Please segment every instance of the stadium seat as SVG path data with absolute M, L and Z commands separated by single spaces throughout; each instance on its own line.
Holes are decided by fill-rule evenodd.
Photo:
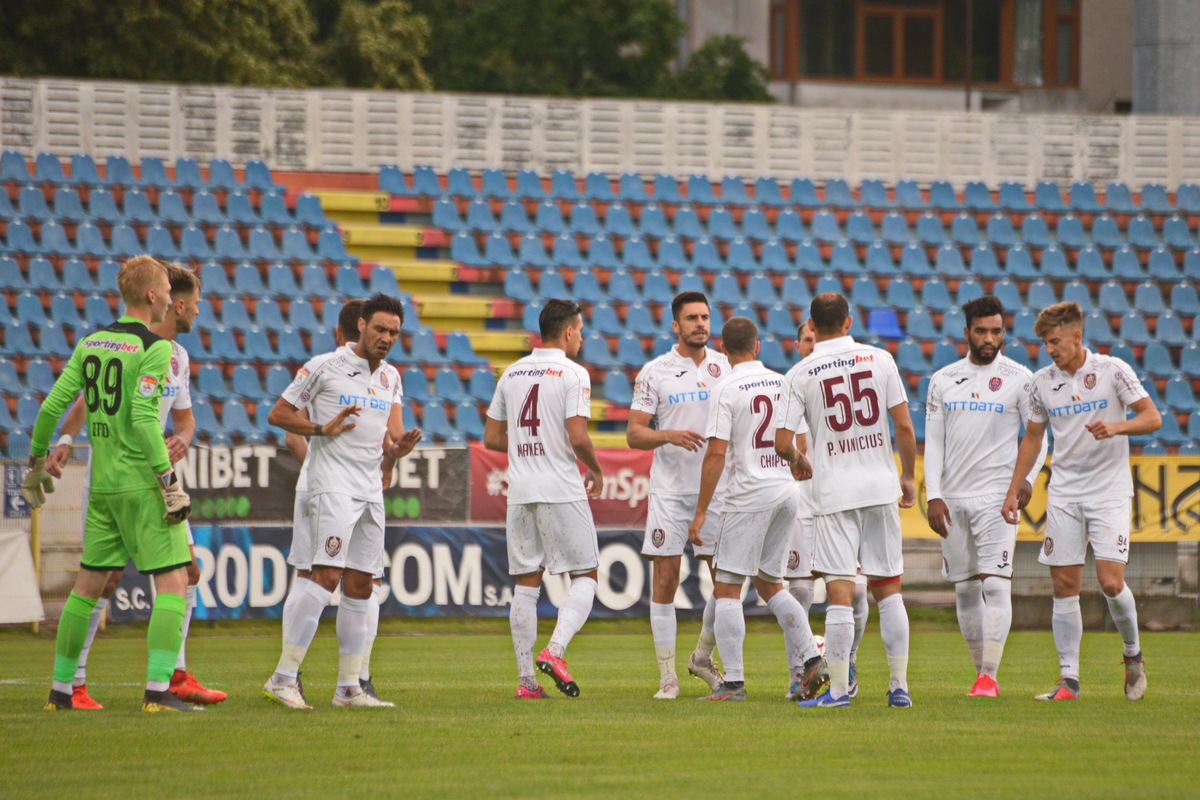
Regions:
M 631 332 L 627 332 L 618 338 L 616 360 L 623 366 L 627 368 L 639 368 L 644 365 L 647 360 L 647 355 L 642 345 L 639 337 Z
M 430 402 L 432 396 L 429 389 L 429 385 L 423 370 L 419 367 L 414 366 L 403 370 L 401 374 L 401 384 L 405 401 L 424 405 Z
M 746 299 L 743 295 L 739 281 L 731 272 L 726 271 L 716 275 L 713 280 L 712 288 L 709 297 L 711 303 L 731 306 L 738 305 Z
M 434 170 L 430 166 L 422 165 L 415 167 L 412 178 L 413 193 L 421 197 L 439 197 L 446 194 Z
M 1084 322 L 1083 338 L 1085 343 L 1092 347 L 1111 345 L 1116 339 L 1113 334 L 1106 315 L 1097 310 L 1085 315 Z M 1144 328 L 1144 319 L 1142 322 Z
M 1159 242 L 1151 219 L 1143 214 L 1139 214 L 1129 221 L 1126 231 L 1126 241 L 1135 248 L 1142 250 L 1149 250 L 1157 247 Z
M 829 210 L 823 209 L 813 215 L 810 225 L 811 235 L 817 242 L 826 243 L 834 243 L 843 237 L 836 218 Z
M 511 200 L 513 195 L 504 172 L 497 169 L 492 168 L 482 170 L 481 189 L 483 196 L 503 201 Z
M 1192 236 L 1186 220 L 1176 214 L 1165 220 L 1162 229 L 1162 242 L 1168 247 L 1175 250 L 1188 250 L 1196 245 L 1196 239 Z
M 1155 317 L 1167 310 L 1161 291 L 1157 283 L 1148 281 L 1137 286 L 1135 290 L 1133 305 L 1135 310 L 1145 316 Z M 1121 285 L 1122 297 L 1124 297 L 1124 287 Z
M 31 185 L 35 182 L 28 169 L 24 156 L 15 151 L 4 151 L 0 156 L 0 185 L 7 183 L 15 183 L 19 185 Z
M 896 353 L 896 365 L 903 372 L 917 374 L 928 374 L 930 365 L 923 352 L 920 344 L 916 339 L 910 338 L 899 343 Z
M 935 344 L 931 360 L 933 370 L 941 369 L 951 364 L 960 359 L 960 357 L 957 346 L 954 341 L 947 339 L 943 339 Z
M 1177 419 L 1174 414 L 1168 413 L 1162 414 L 1162 428 L 1154 435 L 1158 440 L 1169 446 L 1182 446 L 1193 442 L 1195 440 L 1183 432 L 1180 427 Z
M 198 189 L 208 185 L 201 173 L 198 163 L 193 158 L 181 157 L 176 160 L 175 167 L 175 181 L 178 186 L 191 189 Z
M 259 160 L 249 160 L 245 166 L 245 187 L 252 189 L 257 189 L 263 192 L 284 192 L 286 187 L 273 181 L 269 169 L 265 163 Z
M 283 195 L 276 192 L 267 192 L 261 196 L 259 211 L 262 221 L 276 227 L 287 227 L 294 224 L 295 220 L 288 209 Z
M 1179 371 L 1173 362 L 1168 348 L 1160 342 L 1151 342 L 1144 351 L 1142 359 L 1142 370 L 1154 378 L 1165 378 L 1173 376 Z
M 380 190 L 395 196 L 408 197 L 416 196 L 416 193 L 407 181 L 402 171 L 396 164 L 386 164 L 381 167 L 378 177 L 378 186 Z
M 325 215 L 320 199 L 314 195 L 305 193 L 296 197 L 295 206 L 295 219 L 299 224 L 316 229 L 322 228 L 330 224 L 330 220 Z
M 1080 278 L 1092 281 L 1104 281 L 1112 277 L 1112 273 L 1104 262 L 1103 253 L 1089 244 L 1078 252 L 1076 259 L 1076 273 Z
M 1172 287 L 1170 294 L 1170 307 L 1176 314 L 1193 317 L 1200 315 L 1200 298 L 1198 298 L 1195 284 L 1189 281 L 1182 281 Z
M 28 284 L 31 289 L 38 290 L 58 291 L 63 289 L 63 285 L 54 269 L 53 264 L 45 258 L 41 257 L 31 258 L 28 264 Z
M 537 294 L 543 299 L 556 298 L 569 298 L 571 294 L 563 277 L 557 269 L 547 269 L 542 271 L 539 277 Z
M 224 159 L 213 159 L 209 164 L 209 176 L 208 185 L 215 188 L 225 189 L 229 192 L 240 191 L 243 185 L 238 179 L 230 162 Z
M 1074 302 L 1078 304 L 1084 313 L 1089 313 L 1095 306 L 1087 284 L 1077 278 L 1070 281 L 1064 285 L 1060 301 L 1065 302 Z M 1118 309 L 1110 313 L 1123 314 L 1128 309 L 1123 305 L 1119 306 L 1113 305 Z M 1120 302 L 1125 304 L 1125 296 L 1122 288 Z
M 869 312 L 867 327 L 872 334 L 882 339 L 900 339 L 905 335 L 900 326 L 898 317 L 895 311 L 891 309 L 876 309 Z
M 968 274 L 962 259 L 961 250 L 953 245 L 948 243 L 937 250 L 934 270 L 943 277 L 956 278 L 964 277 Z
M 774 178 L 767 176 L 757 178 L 755 185 L 754 198 L 758 205 L 770 208 L 781 208 L 789 204 L 783 197 L 778 183 Z
M 574 174 L 565 170 L 556 170 L 551 177 L 550 197 L 571 202 L 579 202 L 582 198 Z
M 81 317 L 73 299 L 68 294 L 60 293 L 51 297 L 50 318 L 60 325 L 65 325 L 74 330 L 85 326 L 85 322 Z
M 1031 310 L 1027 308 L 1022 308 L 1013 315 L 1012 335 L 1014 339 L 1023 341 L 1040 342 L 1034 331 L 1037 315 Z M 1006 304 L 1006 308 L 1015 308 L 1019 306 L 1019 300 L 1016 306 Z
M 1061 191 L 1056 184 L 1045 181 L 1039 181 L 1035 188 L 1034 205 L 1043 212 L 1048 212 L 1054 214 L 1061 214 L 1067 212 L 1069 208 L 1063 199 Z
M 939 210 L 953 212 L 962 211 L 966 206 L 959 200 L 952 186 L 947 181 L 933 181 L 930 187 L 930 205 Z
M 882 181 L 875 179 L 864 179 L 860 185 L 860 201 L 863 206 L 876 209 L 894 209 L 897 204 L 888 198 L 887 191 Z
M 1178 188 L 1176 198 L 1176 203 L 1178 210 L 1189 215 L 1192 214 L 1200 213 L 1200 186 L 1194 183 L 1183 183 Z
M 1026 305 L 1038 311 L 1059 302 L 1052 284 L 1040 278 L 1031 283 L 1026 292 Z
M 782 210 L 777 217 L 775 224 L 776 235 L 783 241 L 797 243 L 808 238 L 801 217 L 790 207 Z
M 869 311 L 883 308 L 885 304 L 879 293 L 874 279 L 864 275 L 855 280 L 850 289 L 849 298 L 851 303 Z
M 901 273 L 909 277 L 928 277 L 934 274 L 927 257 L 925 249 L 916 242 L 911 242 L 901 250 L 901 257 L 899 267 Z
M 28 389 L 43 396 L 49 393 L 55 382 L 55 376 L 51 365 L 43 359 L 32 359 L 26 364 L 25 384 Z
M 69 290 L 78 290 L 88 294 L 97 290 L 94 280 L 85 263 L 77 258 L 70 258 L 64 264 L 63 276 L 62 280 L 63 286 Z M 0 276 L 0 283 L 7 285 Z M 19 289 L 20 287 L 12 287 Z
M 1167 311 L 1158 317 L 1155 334 L 1155 338 L 1159 341 L 1170 346 L 1182 347 L 1187 345 L 1193 340 L 1186 333 L 1181 320 L 1173 311 Z
M 477 232 L 490 233 L 497 231 L 497 222 L 492 212 L 490 204 L 481 196 L 475 196 L 473 200 L 468 204 L 466 214 L 466 227 Z
M 781 342 L 773 336 L 765 336 L 760 341 L 760 350 L 758 360 L 770 369 L 784 373 L 792 366 L 792 361 L 784 352 Z
M 616 255 L 611 239 L 605 233 L 598 233 L 590 239 L 588 244 L 587 259 L 591 266 L 603 269 L 615 269 L 621 266 L 620 262 Z
M 602 390 L 604 398 L 615 405 L 621 407 L 628 407 L 633 401 L 632 389 L 628 378 L 623 370 L 615 369 L 606 372 L 603 381 Z
M 627 171 L 619 177 L 618 195 L 622 201 L 640 204 L 650 203 L 650 197 L 646 190 L 645 182 L 639 175 Z
M 1025 189 L 1021 184 L 1013 182 L 1002 182 L 999 186 L 998 194 L 1000 207 L 1008 212 L 1027 214 L 1035 210 L 1035 205 L 1030 203 L 1026 195 Z
M 956 244 L 963 247 L 974 247 L 980 243 L 981 239 L 977 224 L 974 216 L 964 211 L 955 216 L 951 223 L 949 238 Z M 989 221 L 989 241 L 1000 246 L 1004 246 L 1004 242 L 994 238 L 991 233 L 992 223 Z M 918 232 L 921 232 L 920 224 L 922 220 L 918 220 Z M 926 244 L 934 244 L 927 241 Z
M 463 389 L 462 383 L 455 369 L 448 366 L 440 368 L 434 375 L 434 394 L 446 401 L 453 404 L 458 404 L 468 399 L 468 395 Z
M 909 210 L 926 210 L 930 204 L 925 199 L 917 183 L 909 179 L 902 179 L 895 184 L 895 193 L 896 203 L 902 208 Z
M 551 255 L 552 262 L 562 267 L 574 269 L 582 268 L 585 264 L 579 252 L 575 236 L 567 231 L 555 238 Z
M 73 188 L 62 187 L 57 190 L 54 197 L 53 210 L 53 216 L 61 220 L 77 223 L 87 220 L 87 213 L 83 208 L 79 195 Z M 7 202 L 7 196 L 5 196 L 5 202 Z
M 602 369 L 614 368 L 619 365 L 608 345 L 606 337 L 602 336 L 597 332 L 593 331 L 584 336 L 582 348 L 582 360 Z
M 298 227 L 293 226 L 283 232 L 277 256 L 272 256 L 312 266 L 316 259 L 308 243 L 306 234 Z M 251 253 L 257 256 L 260 249 L 262 253 L 270 253 L 274 245 L 271 233 L 265 230 L 251 232 Z
M 600 202 L 606 204 L 614 202 L 617 198 L 612 188 L 612 183 L 608 176 L 599 172 L 590 172 L 584 178 L 584 199 Z
M 768 333 L 780 339 L 791 339 L 795 337 L 797 327 L 790 308 L 782 302 L 777 302 L 768 308 L 766 317 L 765 328 Z
M 1139 208 L 1132 198 L 1132 194 L 1127 184 L 1115 181 L 1108 184 L 1105 191 L 1105 205 L 1111 212 L 1126 214 L 1137 212 Z
M 608 235 L 619 237 L 623 239 L 635 235 L 636 229 L 628 209 L 618 201 L 609 206 L 604 222 L 604 230 Z
M 529 233 L 521 239 L 516 257 L 519 264 L 537 268 L 544 268 L 552 266 L 552 262 L 543 245 L 541 236 L 535 233 Z
M 969 209 L 975 212 L 992 212 L 1000 208 L 992 198 L 991 191 L 982 181 L 968 181 L 964 188 L 964 205 Z
M 906 218 L 894 209 L 882 218 L 880 229 L 880 237 L 885 242 L 894 246 L 902 246 L 907 244 L 913 233 L 909 230 Z M 940 233 L 940 223 L 937 229 Z
M 210 364 L 202 364 L 199 369 L 196 380 L 197 393 L 212 399 L 223 401 L 235 396 L 227 386 L 219 368 Z
M 358 263 L 358 259 L 352 256 L 347 252 L 341 235 L 337 227 L 330 225 L 320 232 L 318 239 L 316 256 L 335 263 Z
M 909 337 L 924 341 L 934 340 L 940 337 L 940 333 L 936 329 L 929 313 L 924 308 L 918 307 L 908 311 L 905 328 L 905 334 Z
M 1115 249 L 1121 246 L 1124 242 L 1116 220 L 1110 214 L 1105 213 L 1095 218 L 1092 225 L 1091 238 L 1094 245 L 1104 249 Z
M 496 385 L 496 379 L 490 367 L 478 367 L 471 373 L 467 383 L 467 395 L 481 402 L 490 403 L 494 394 Z
M 521 303 L 528 303 L 535 294 L 528 276 L 524 271 L 517 266 L 506 271 L 503 283 L 503 292 L 505 296 Z
M 1139 283 L 1145 280 L 1147 276 L 1140 263 L 1137 253 L 1127 245 L 1123 245 L 1114 252 L 1112 258 L 1112 273 L 1115 278 L 1122 281 Z
M 946 284 L 937 278 L 931 278 L 925 282 L 921 293 L 923 305 L 928 309 L 935 311 L 947 311 L 954 306 Z
M 1174 283 L 1182 277 L 1176 264 L 1173 252 L 1165 247 L 1160 245 L 1151 251 L 1148 257 L 1147 272 L 1151 280 Z
M 869 244 L 877 238 L 871 218 L 861 209 L 848 216 L 846 223 L 846 236 L 851 242 L 862 245 Z
M 38 295 L 28 292 L 17 295 L 15 309 L 15 318 L 27 323 L 39 325 L 45 324 L 48 320 Z
M 143 184 L 150 187 L 156 187 L 160 189 L 171 188 L 180 188 L 180 184 L 172 180 L 168 175 L 163 160 L 157 157 L 143 157 L 140 161 L 140 178 Z

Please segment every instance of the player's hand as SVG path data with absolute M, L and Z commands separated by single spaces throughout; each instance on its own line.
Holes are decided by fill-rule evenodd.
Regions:
M 336 436 L 346 431 L 356 427 L 356 423 L 352 422 L 347 423 L 346 419 L 351 416 L 358 416 L 361 411 L 361 407 L 355 406 L 349 406 L 344 408 L 329 422 L 322 425 L 323 436 Z
M 170 462 L 174 464 L 180 461 L 186 456 L 189 445 L 179 437 L 175 435 L 171 435 L 166 438 L 166 444 Z
M 948 537 L 950 527 L 952 523 L 949 511 L 945 502 L 941 498 L 928 500 L 928 519 L 931 529 L 943 539 Z
M 798 481 L 809 480 L 813 477 L 813 472 L 811 464 L 803 454 L 797 453 L 797 461 L 789 465 L 793 478 Z
M 665 432 L 668 444 L 674 445 L 682 448 L 690 452 L 696 452 L 702 449 L 705 443 L 705 439 L 702 435 L 689 430 L 672 430 Z
M 184 491 L 175 471 L 171 470 L 159 476 L 166 510 L 164 517 L 170 524 L 176 524 L 184 521 L 190 516 L 191 510 L 190 496 Z
M 698 546 L 702 546 L 704 543 L 701 538 L 700 533 L 706 519 L 706 511 L 700 511 L 698 510 L 689 526 L 688 535 L 689 541 Z
M 45 503 L 46 495 L 55 492 L 54 480 L 47 468 L 47 456 L 31 456 L 28 463 L 29 469 L 22 484 L 22 494 L 27 504 L 34 509 L 42 507 Z
M 1024 481 L 1017 494 L 1017 505 L 1018 509 L 1024 509 L 1030 501 L 1032 496 L 1032 487 L 1029 481 Z
M 899 508 L 910 508 L 916 505 L 916 494 L 915 481 L 913 477 L 901 477 L 902 498 L 899 501 Z
M 418 428 L 412 428 L 405 431 L 400 439 L 393 443 L 391 447 L 385 451 L 386 455 L 392 458 L 400 458 L 410 453 L 423 436 L 423 432 Z
M 588 469 L 584 476 L 584 482 L 586 493 L 589 498 L 595 498 L 600 496 L 603 490 L 604 484 L 604 477 L 602 472 L 598 472 Z
M 1010 490 L 1006 495 L 1001 511 L 1002 516 L 1010 524 L 1018 524 L 1020 520 L 1020 514 L 1019 516 L 1020 507 L 1017 494 Z
M 57 446 L 46 458 L 46 471 L 56 479 L 60 479 L 71 452 L 71 446 L 63 444 Z
M 1114 437 L 1120 433 L 1115 422 L 1098 421 L 1084 426 L 1093 436 L 1097 440 L 1102 440 Z

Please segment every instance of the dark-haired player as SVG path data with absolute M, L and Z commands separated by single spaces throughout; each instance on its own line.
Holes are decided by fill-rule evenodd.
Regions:
M 1016 458 L 1021 426 L 1029 423 L 1031 412 L 1028 387 L 1033 375 L 1027 368 L 1001 354 L 1005 335 L 1004 308 L 997 298 L 986 294 L 963 305 L 968 356 L 937 371 L 930 380 L 927 399 L 924 468 L 930 527 L 942 538 L 943 578 L 955 583 L 957 618 L 975 666 L 976 678 L 969 695 L 998 697 L 997 673 L 1012 619 L 1011 583 L 1017 528 L 995 513 L 996 503 L 1002 503 Z M 1044 436 L 1038 458 L 1019 491 L 1019 504 L 1022 508 L 1029 500 L 1034 480 L 1047 454 Z

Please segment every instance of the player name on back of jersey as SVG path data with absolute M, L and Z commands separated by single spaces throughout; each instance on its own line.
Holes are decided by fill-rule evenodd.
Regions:
M 515 454 L 518 457 L 542 457 L 546 456 L 546 452 L 541 442 L 533 442 L 531 443 L 525 443 L 517 444 Z
M 888 438 L 879 433 L 870 433 L 872 434 L 858 435 L 839 439 L 826 443 L 827 452 L 831 455 L 855 453 L 874 448 L 882 447 L 889 444 Z

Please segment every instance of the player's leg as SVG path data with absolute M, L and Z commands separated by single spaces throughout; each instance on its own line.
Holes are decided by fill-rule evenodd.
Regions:
M 190 526 L 183 524 L 187 531 L 191 560 L 187 566 L 186 608 L 182 628 L 182 638 L 178 657 L 170 683 L 170 691 L 184 701 L 201 705 L 208 705 L 221 702 L 227 699 L 227 694 L 221 691 L 207 688 L 196 679 L 193 670 L 187 668 L 186 653 L 186 645 L 190 624 L 197 600 L 197 589 L 201 576 L 201 570 L 196 559 Z
M 743 654 L 745 624 L 741 598 L 741 589 L 746 576 L 724 569 L 718 559 L 714 577 L 713 597 L 714 601 L 714 634 L 721 653 L 724 669 L 724 680 L 709 694 L 701 700 L 727 700 L 738 701 L 746 699 Z
M 115 570 L 108 573 L 104 587 L 89 617 L 87 633 L 80 653 L 72 690 L 72 707 L 78 710 L 99 710 L 104 707 L 89 696 L 87 689 L 87 663 L 93 643 L 101 621 L 111 598 L 119 584 L 123 571 Z
M 311 524 L 308 492 L 297 490 L 294 503 L 293 534 L 287 561 L 296 571 L 282 611 L 282 650 L 279 665 L 264 689 L 264 694 L 272 700 L 278 691 L 287 695 L 289 707 L 308 708 L 299 677 L 301 664 L 318 626 L 320 615 L 333 592 L 313 582 L 312 574 L 315 537 Z M 313 616 L 312 612 L 323 597 L 324 602 Z M 336 587 L 336 576 L 330 584 Z
M 702 628 L 695 647 L 688 660 L 688 670 L 689 674 L 706 682 L 711 691 L 715 691 L 724 680 L 724 674 L 714 661 L 713 654 L 717 643 L 715 631 L 716 607 L 716 596 L 710 592 L 702 613 Z M 711 583 L 714 575 L 712 553 L 705 555 L 697 554 L 697 558 L 704 564 Z M 712 518 L 711 514 L 706 521 L 706 529 Z
M 979 675 L 970 693 L 973 696 L 998 696 L 999 688 L 997 678 L 1005 644 L 1011 627 L 1012 613 L 1011 594 L 1012 560 L 1016 542 L 1017 527 L 1008 523 L 995 513 L 995 507 L 1003 498 L 987 497 L 972 502 L 970 526 L 974 534 L 984 609 L 982 623 L 983 637 Z
M 88 629 L 88 621 L 97 600 L 105 584 L 108 572 L 106 568 L 97 569 L 81 566 L 70 594 L 61 614 L 57 631 L 52 686 L 48 700 L 44 706 L 45 710 L 72 710 L 73 678 Z
M 673 699 L 679 696 L 679 683 L 676 671 L 676 652 L 677 626 L 675 598 L 680 582 L 680 564 L 687 536 L 685 524 L 684 498 L 652 494 L 649 501 L 642 553 L 652 563 L 652 580 L 650 610 L 650 623 L 660 677 L 660 683 L 654 699 Z
M 378 698 L 371 676 L 371 666 L 370 661 L 375 640 L 377 636 L 380 616 L 380 605 L 383 592 L 382 581 L 382 570 L 379 570 L 373 580 L 372 592 L 368 602 L 367 633 L 360 668 L 359 683 L 364 692 Z
M 510 630 L 518 673 L 518 685 L 515 693 L 516 699 L 545 699 L 550 697 L 537 682 L 533 654 L 536 642 L 538 621 L 537 608 L 542 582 L 544 555 L 537 532 L 533 504 L 508 505 L 506 525 L 506 544 L 510 575 L 515 576 L 515 586 L 509 614 Z
M 957 622 L 973 662 L 975 677 L 980 674 L 983 652 L 983 623 L 985 611 L 982 585 L 979 575 L 979 560 L 976 548 L 976 532 L 972 526 L 972 516 L 965 512 L 964 502 L 949 499 L 946 503 L 950 514 L 950 525 L 947 536 L 941 540 L 943 578 L 954 584 Z
M 1125 692 L 1128 700 L 1140 700 L 1144 695 L 1147 686 L 1138 628 L 1138 620 L 1135 599 L 1124 579 L 1130 540 L 1130 500 L 1125 499 L 1094 504 L 1085 508 L 1088 536 L 1095 558 L 1097 577 L 1114 623 L 1123 640 L 1123 660 L 1125 667 Z
M 380 566 L 384 542 L 384 511 L 382 502 L 376 503 L 338 496 L 349 512 L 348 519 L 352 521 L 341 549 L 345 567 L 342 577 L 342 595 L 338 608 L 336 628 L 339 652 L 337 690 L 332 701 L 334 706 L 393 707 L 394 703 L 382 700 L 363 691 L 360 680 L 363 653 L 367 639 L 372 595 L 374 590 L 373 577 Z M 322 559 L 319 553 L 314 562 L 320 563 Z
M 1079 504 L 1056 504 L 1052 498 L 1047 507 L 1044 542 L 1039 557 L 1039 562 L 1050 567 L 1053 590 L 1052 630 L 1060 665 L 1060 679 L 1052 690 L 1035 697 L 1040 700 L 1075 700 L 1080 696 L 1079 669 L 1082 618 L 1079 601 L 1086 550 L 1085 524 Z
M 536 665 L 540 671 L 553 677 L 559 691 L 573 697 L 579 695 L 579 688 L 571 676 L 564 658 L 567 647 L 589 617 L 593 607 L 597 584 L 599 555 L 594 521 L 587 500 L 565 503 L 541 503 L 535 505 L 534 515 L 537 534 L 541 541 L 547 569 L 553 574 L 569 573 L 571 584 L 560 606 L 556 625 L 547 646 L 539 654 Z
M 855 577 L 859 563 L 860 531 L 854 510 L 825 515 L 815 515 L 813 519 L 813 574 L 824 577 L 826 584 L 825 656 L 829 674 L 829 688 L 819 697 L 798 702 L 803 707 L 848 707 L 850 703 L 850 659 L 855 633 L 854 614 L 852 605 L 855 591 Z
M 795 535 L 798 521 L 796 517 L 797 496 L 793 495 L 765 514 L 762 525 L 765 529 L 759 557 L 759 568 L 754 578 L 754 584 L 759 595 L 776 619 L 784 633 L 790 680 L 786 699 L 816 696 L 827 681 L 820 652 L 814 639 L 806 610 L 790 592 L 783 589 L 783 576 L 789 569 L 800 570 L 800 559 Z M 811 566 L 811 553 L 806 560 Z
M 869 507 L 861 510 L 862 532 L 861 564 L 876 602 L 879 614 L 880 633 L 886 652 L 890 675 L 888 697 L 888 706 L 906 708 L 912 705 L 907 682 L 907 672 L 909 649 L 909 621 L 901 593 L 901 578 L 903 571 L 902 540 L 898 508 L 892 504 Z

